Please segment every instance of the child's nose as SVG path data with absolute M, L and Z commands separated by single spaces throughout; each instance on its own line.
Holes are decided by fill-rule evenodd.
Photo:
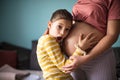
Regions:
M 60 34 L 63 35 L 64 35 L 65 31 L 63 29 Z

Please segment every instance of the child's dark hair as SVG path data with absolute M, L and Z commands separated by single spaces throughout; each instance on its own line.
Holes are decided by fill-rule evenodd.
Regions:
M 53 22 L 57 20 L 62 19 L 70 20 L 72 23 L 73 18 L 70 12 L 69 12 L 65 9 L 61 9 L 57 10 L 53 13 L 51 18 L 50 21 Z

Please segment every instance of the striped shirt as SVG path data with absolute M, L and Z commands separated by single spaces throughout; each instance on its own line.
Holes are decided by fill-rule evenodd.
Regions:
M 49 35 L 44 35 L 38 40 L 37 49 L 37 56 L 38 62 L 43 72 L 43 77 L 47 80 L 73 80 L 73 79 L 70 74 L 66 74 L 63 70 L 62 67 L 66 65 L 66 64 L 70 64 L 71 61 L 70 60 L 65 58 L 65 56 L 61 51 L 60 45 L 59 44 L 54 37 L 53 37 Z M 79 48 L 78 50 L 77 48 L 73 54 L 74 55 L 81 55 Z

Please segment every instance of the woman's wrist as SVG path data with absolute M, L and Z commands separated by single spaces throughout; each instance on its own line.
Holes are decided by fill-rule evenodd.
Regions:
M 88 53 L 86 56 L 86 61 L 87 59 L 86 63 L 87 62 L 93 59 L 94 58 L 93 55 Z

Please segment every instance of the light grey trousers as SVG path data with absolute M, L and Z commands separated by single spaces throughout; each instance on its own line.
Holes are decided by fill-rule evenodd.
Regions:
M 112 48 L 109 49 L 104 52 L 104 53 L 93 60 L 92 60 L 87 63 L 83 65 L 78 69 L 73 72 L 72 75 L 74 79 L 75 80 L 117 80 L 116 77 L 116 62 L 115 55 L 112 49 Z

